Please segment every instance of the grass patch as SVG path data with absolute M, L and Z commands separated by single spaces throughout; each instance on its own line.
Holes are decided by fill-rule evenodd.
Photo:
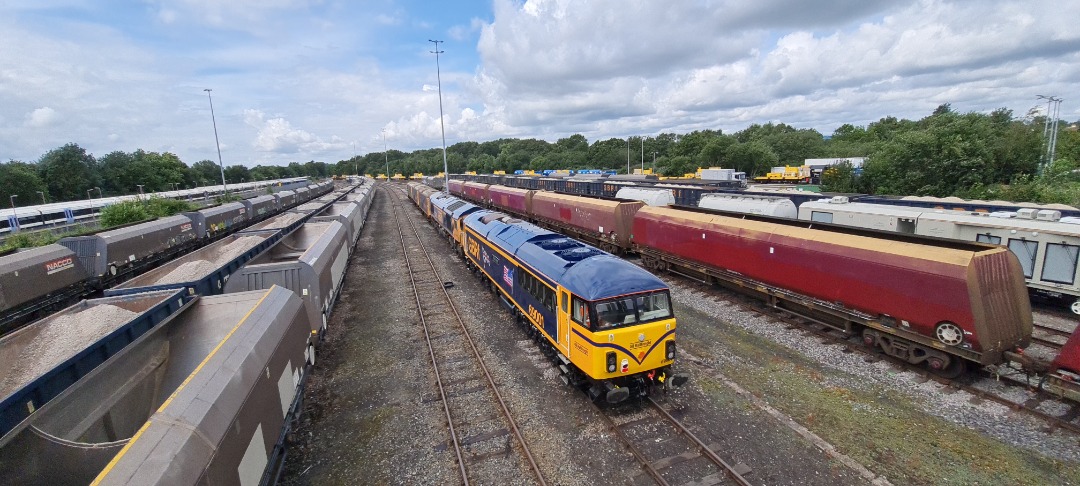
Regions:
M 767 397 L 769 403 L 835 446 L 838 450 L 897 484 L 1080 484 L 1080 466 L 1052 459 L 1029 450 L 1009 445 L 975 431 L 930 415 L 903 393 L 872 385 L 867 390 L 830 385 L 827 376 L 838 373 L 790 349 L 736 327 L 717 323 L 717 330 L 722 335 L 723 349 L 709 348 L 701 343 L 694 352 L 702 357 L 724 352 L 722 372 L 741 386 L 759 396 Z M 723 399 L 730 394 L 717 388 L 718 384 L 708 381 L 701 384 L 703 392 L 716 399 Z

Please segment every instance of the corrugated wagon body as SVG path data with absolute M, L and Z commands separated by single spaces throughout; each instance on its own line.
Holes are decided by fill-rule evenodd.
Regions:
M 259 221 L 278 211 L 277 202 L 277 198 L 271 195 L 262 195 L 245 200 L 249 213 L 250 220 L 255 221 Z
M 73 250 L 87 274 L 92 277 L 111 275 L 116 275 L 131 266 L 135 266 L 151 257 L 177 247 L 183 246 L 197 239 L 197 234 L 189 217 L 181 215 L 177 215 L 85 236 L 63 238 L 58 243 Z
M 85 280 L 87 276 L 82 266 L 78 265 L 74 251 L 57 243 L 44 246 L 24 250 L 0 257 L 0 314 L 24 304 L 49 295 Z
M 242 225 L 248 218 L 247 206 L 240 202 L 232 202 L 192 212 L 185 212 L 181 214 L 191 218 L 199 238 L 212 238 L 228 231 L 235 226 Z
M 5 479 L 20 484 L 87 484 L 96 479 L 101 484 L 258 484 L 268 466 L 273 467 L 280 455 L 279 445 L 289 416 L 294 412 L 313 349 L 296 294 L 279 287 L 268 290 L 201 298 L 169 322 L 155 328 L 41 410 L 34 419 L 32 432 L 21 433 L 3 448 Z
M 279 209 L 284 210 L 289 209 L 296 205 L 298 201 L 296 192 L 289 190 L 277 192 L 275 195 L 278 201 L 277 206 Z
M 463 186 L 463 197 L 481 205 L 486 205 L 490 203 L 490 199 L 488 193 L 489 185 L 487 184 L 474 182 L 466 182 Z
M 166 289 L 185 288 L 189 294 L 212 295 L 222 293 L 226 282 L 231 274 L 251 259 L 268 248 L 282 237 L 281 231 L 264 231 L 262 232 L 243 232 L 228 236 L 214 243 L 169 262 L 122 284 L 105 290 L 105 295 L 122 295 Z
M 246 265 L 229 278 L 225 288 L 226 293 L 265 289 L 277 285 L 294 291 L 304 302 L 306 320 L 311 331 L 321 333 L 325 330 L 326 322 L 344 279 L 350 245 L 345 227 L 336 221 L 307 223 Z
M 531 193 L 529 190 L 510 187 L 506 186 L 492 185 L 488 191 L 490 202 L 493 206 L 520 215 L 527 215 L 529 212 L 528 204 L 530 200 Z
M 464 187 L 465 181 L 456 179 L 452 179 L 449 181 L 448 188 L 449 192 L 454 195 L 460 197 L 464 197 Z
M 634 214 L 645 204 L 640 201 L 612 201 L 538 191 L 532 193 L 531 208 L 531 215 L 543 221 L 574 232 L 574 236 L 585 238 L 598 244 L 606 251 L 617 252 L 629 246 Z
M 964 357 L 985 363 L 1000 362 L 1002 352 L 1027 344 L 1031 334 L 1031 312 L 1019 266 L 1005 249 L 977 244 L 942 243 L 938 246 L 872 238 L 789 225 L 662 208 L 645 207 L 638 211 L 634 221 L 634 245 L 742 276 L 822 301 L 826 304 L 837 304 L 919 335 L 933 337 L 943 323 L 952 323 L 962 328 L 963 336 L 953 336 L 959 349 L 969 349 L 978 355 Z M 935 340 L 933 347 L 946 348 Z

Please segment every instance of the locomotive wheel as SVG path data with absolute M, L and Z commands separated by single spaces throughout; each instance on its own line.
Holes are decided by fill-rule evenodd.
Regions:
M 963 331 L 955 324 L 947 321 L 939 324 L 935 329 L 935 335 L 939 341 L 946 345 L 953 346 L 961 344 L 963 340 Z

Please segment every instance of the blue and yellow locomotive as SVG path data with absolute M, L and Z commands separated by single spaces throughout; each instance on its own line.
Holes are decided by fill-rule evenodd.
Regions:
M 489 282 L 504 303 L 558 365 L 564 382 L 585 389 L 594 400 L 603 399 L 612 403 L 647 394 L 655 386 L 681 385 L 686 379 L 673 373 L 676 323 L 667 286 L 649 272 L 596 248 L 498 212 L 489 211 L 445 193 L 410 183 L 409 196 L 461 251 L 467 264 Z

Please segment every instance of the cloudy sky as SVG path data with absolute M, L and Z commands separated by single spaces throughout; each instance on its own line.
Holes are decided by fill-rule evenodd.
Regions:
M 1044 104 L 1036 101 L 1037 94 L 1062 96 L 1062 119 L 1080 119 L 1080 1 L 718 0 L 713 1 L 561 0 L 361 0 L 158 0 L 128 1 L 0 0 L 0 160 L 36 160 L 46 151 L 72 141 L 98 156 L 117 150 L 170 151 L 189 164 L 216 156 L 207 87 L 211 89 L 224 164 L 276 164 L 312 160 L 335 162 L 353 155 L 383 151 L 383 133 L 390 148 L 407 151 L 441 146 L 436 61 L 429 38 L 443 40 L 440 59 L 447 143 L 514 137 L 555 140 L 578 132 L 591 140 L 703 129 L 736 131 L 753 123 L 780 122 L 829 134 L 843 123 L 863 125 L 888 115 L 919 119 L 944 102 L 963 112 L 1011 108 L 1019 117 Z

